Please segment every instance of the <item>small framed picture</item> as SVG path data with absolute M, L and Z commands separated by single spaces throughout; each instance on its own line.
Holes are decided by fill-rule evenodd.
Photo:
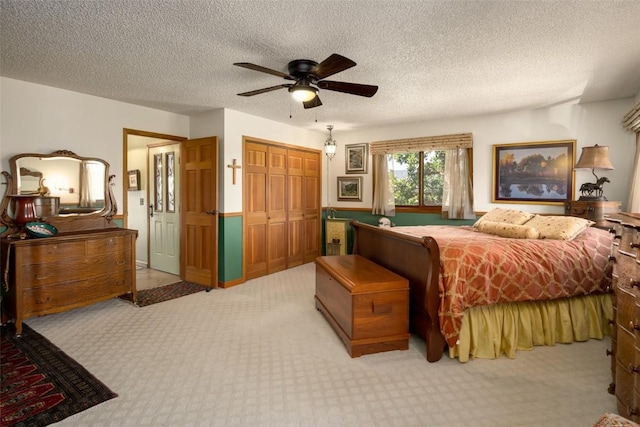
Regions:
M 129 170 L 128 173 L 128 190 L 131 191 L 136 191 L 140 190 L 140 170 Z
M 368 156 L 367 149 L 367 143 L 357 144 L 346 145 L 345 147 L 346 153 L 345 151 L 346 173 L 349 174 L 367 174 L 367 160 Z
M 342 201 L 362 201 L 362 177 L 337 177 L 338 193 L 337 200 Z

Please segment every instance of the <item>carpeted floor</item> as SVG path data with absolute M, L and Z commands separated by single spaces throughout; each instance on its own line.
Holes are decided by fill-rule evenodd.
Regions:
M 142 307 L 166 301 L 210 289 L 208 287 L 185 281 L 181 281 L 164 286 L 142 290 L 137 291 L 137 300 L 136 305 Z M 131 301 L 131 294 L 121 296 L 121 298 L 128 301 Z
M 45 426 L 62 420 L 70 416 L 117 396 L 89 372 L 45 338 L 24 324 L 22 334 L 18 339 L 14 335 L 13 323 L 1 328 L 0 360 L 1 366 L 0 416 L 0 426 Z

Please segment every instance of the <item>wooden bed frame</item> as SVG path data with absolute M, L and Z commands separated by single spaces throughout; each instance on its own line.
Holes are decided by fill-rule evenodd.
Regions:
M 436 362 L 442 358 L 446 344 L 444 337 L 441 333 L 438 319 L 439 291 L 440 252 L 437 242 L 431 237 L 418 238 L 394 232 L 387 229 L 362 223 L 352 220 L 351 225 L 354 231 L 354 246 L 353 253 L 364 257 L 408 279 L 410 288 L 410 330 L 426 340 L 426 357 L 429 362 Z

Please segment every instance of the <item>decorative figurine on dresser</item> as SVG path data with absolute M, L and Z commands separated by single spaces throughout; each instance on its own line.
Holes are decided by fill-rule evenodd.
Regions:
M 606 217 L 615 234 L 615 238 L 610 259 L 613 264 L 612 285 L 614 292 L 614 310 L 615 328 L 612 338 L 612 365 L 613 383 L 610 389 L 616 395 L 619 414 L 636 422 L 640 422 L 640 250 L 640 213 L 620 213 Z
M 131 293 L 133 301 L 137 300 L 135 261 L 135 243 L 137 231 L 118 227 L 112 220 L 118 209 L 111 188 L 113 175 L 109 175 L 109 164 L 102 159 L 81 157 L 72 152 L 63 150 L 47 154 L 19 154 L 10 159 L 11 173 L 3 171 L 7 187 L 0 208 L 0 258 L 2 290 L 2 324 L 14 320 L 16 336 L 21 334 L 23 320 L 31 317 L 60 312 Z

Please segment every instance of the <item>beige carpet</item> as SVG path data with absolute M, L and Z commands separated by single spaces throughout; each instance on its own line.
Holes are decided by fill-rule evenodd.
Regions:
M 474 426 L 591 426 L 605 411 L 615 412 L 615 398 L 605 391 L 611 379 L 609 358 L 605 354 L 609 340 L 537 348 L 529 352 L 519 352 L 516 359 L 475 360 L 465 364 L 446 358 L 435 364 L 426 363 L 424 341 L 412 337 L 409 350 L 388 352 L 351 359 L 337 336 L 314 306 L 314 269 L 312 263 L 231 288 L 202 292 L 141 309 L 116 299 L 63 313 L 30 319 L 26 322 L 94 374 L 120 396 L 58 423 L 62 426 Z

